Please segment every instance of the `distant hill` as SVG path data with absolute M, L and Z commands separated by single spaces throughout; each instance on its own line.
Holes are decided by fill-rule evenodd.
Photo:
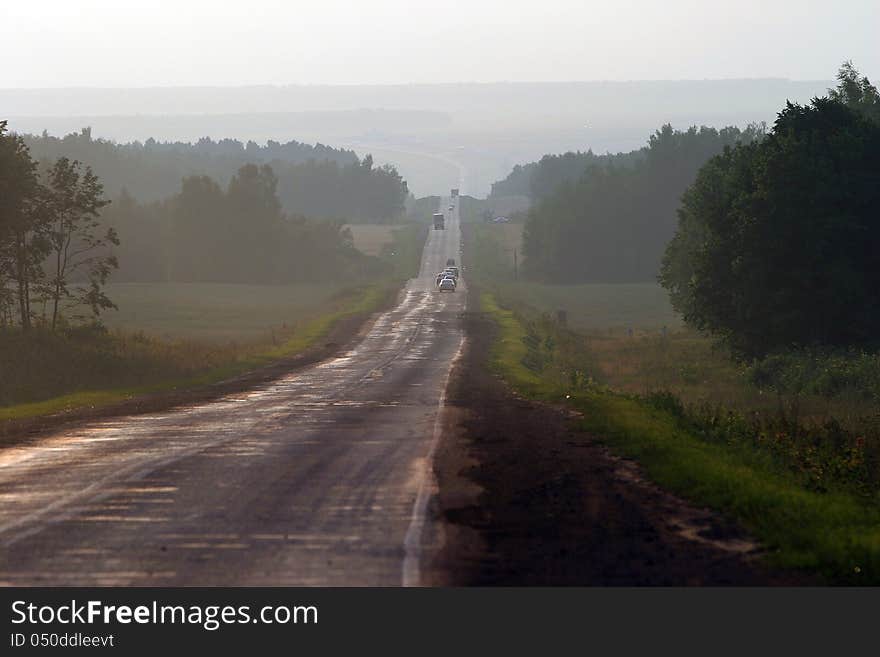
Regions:
M 446 192 L 466 175 L 462 192 L 477 196 L 488 195 L 491 183 L 505 177 L 516 164 L 539 160 L 544 154 L 592 150 L 597 155 L 638 150 L 657 126 L 668 123 L 681 130 L 693 125 L 742 126 L 759 121 L 771 122 L 785 101 L 805 102 L 834 85 L 831 81 L 795 81 L 783 79 L 744 79 L 736 80 L 456 84 L 363 86 L 307 86 L 201 87 L 123 89 L 0 89 L 0 106 L 13 131 L 39 133 L 45 128 L 57 136 L 90 125 L 95 135 L 123 141 L 153 137 L 158 140 L 194 140 L 202 137 L 311 142 L 356 150 L 360 156 L 375 151 L 377 162 L 395 163 L 417 197 Z

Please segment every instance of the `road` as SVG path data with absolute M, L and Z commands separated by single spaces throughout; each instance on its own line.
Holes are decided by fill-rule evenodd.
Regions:
M 462 349 L 464 292 L 438 293 L 433 278 L 450 256 L 459 259 L 460 235 L 457 210 L 444 231 L 429 231 L 419 277 L 409 282 L 397 307 L 380 315 L 355 347 L 331 359 L 246 392 L 162 413 L 112 418 L 70 428 L 0 452 L 0 583 L 7 585 L 419 585 L 426 505 L 432 488 L 431 454 L 438 438 L 439 417 L 451 366 Z

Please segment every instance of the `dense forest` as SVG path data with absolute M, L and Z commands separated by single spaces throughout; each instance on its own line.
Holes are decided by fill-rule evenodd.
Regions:
M 407 193 L 406 184 L 392 166 L 375 167 L 369 154 L 361 162 L 353 151 L 336 149 L 320 144 L 310 145 L 294 141 L 279 143 L 271 140 L 265 145 L 228 139 L 214 141 L 206 137 L 194 143 L 145 141 L 122 144 L 92 137 L 90 128 L 63 137 L 23 135 L 23 141 L 36 161 L 47 163 L 66 157 L 89 166 L 102 181 L 109 196 L 114 198 L 124 193 L 143 203 L 163 200 L 177 193 L 183 178 L 189 176 L 208 176 L 222 186 L 226 186 L 243 165 L 250 164 L 269 164 L 279 181 L 279 194 L 283 209 L 288 213 L 317 218 L 330 218 L 350 222 L 387 222 L 396 220 L 403 212 L 403 206 Z
M 596 156 L 589 152 L 546 157 L 532 167 L 529 179 L 529 193 L 537 202 L 528 215 L 523 241 L 526 273 L 533 278 L 557 283 L 650 281 L 656 278 L 665 246 L 675 231 L 677 209 L 682 192 L 692 183 L 699 169 L 709 158 L 738 143 L 750 143 L 763 137 L 764 125 L 752 125 L 743 130 L 732 126 L 721 129 L 702 127 L 680 131 L 666 125 L 652 135 L 645 147 L 632 153 L 612 156 Z

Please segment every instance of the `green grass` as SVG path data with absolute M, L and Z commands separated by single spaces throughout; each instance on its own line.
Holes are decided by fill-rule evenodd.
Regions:
M 310 314 L 258 341 L 220 344 L 188 340 L 166 341 L 140 333 L 114 332 L 105 334 L 84 332 L 62 335 L 36 331 L 27 336 L 17 331 L 0 336 L 0 360 L 4 365 L 4 377 L 0 382 L 0 421 L 19 420 L 86 406 L 101 406 L 121 401 L 140 394 L 201 387 L 230 378 L 300 353 L 326 336 L 337 322 L 350 317 L 369 314 L 384 304 L 397 286 L 389 284 L 375 284 L 336 293 L 330 301 L 312 309 Z
M 107 312 L 102 319 L 109 328 L 127 331 L 139 331 L 167 340 L 183 339 L 217 343 L 232 341 L 243 342 L 265 340 L 272 331 L 297 322 L 323 308 L 346 289 L 344 284 L 327 283 L 276 285 L 251 285 L 216 283 L 115 283 L 107 286 L 107 294 L 117 305 L 120 310 Z
M 481 294 L 481 310 L 490 314 L 499 325 L 499 337 L 492 351 L 492 366 L 520 393 L 535 399 L 569 404 L 583 413 L 582 428 L 606 441 L 618 453 L 636 459 L 655 482 L 699 504 L 709 506 L 738 521 L 768 548 L 767 560 L 772 565 L 817 573 L 836 583 L 880 584 L 880 508 L 856 496 L 840 491 L 820 493 L 804 489 L 799 480 L 762 454 L 745 448 L 707 442 L 690 432 L 675 415 L 652 407 L 643 400 L 617 393 L 595 385 L 567 385 L 553 371 L 535 371 L 525 365 L 529 328 L 515 312 L 500 305 L 492 293 Z

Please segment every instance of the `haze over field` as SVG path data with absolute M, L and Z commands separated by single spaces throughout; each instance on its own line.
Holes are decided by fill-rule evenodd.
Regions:
M 848 2 L 846 9 L 820 2 L 744 2 L 722 9 L 693 1 L 604 3 L 561 0 L 539 4 L 492 0 L 460 6 L 385 0 L 367 5 L 343 2 L 293 3 L 260 0 L 239 9 L 200 1 L 151 3 L 149 7 L 98 0 L 71 3 L 46 0 L 12 5 L 0 30 L 0 55 L 17 65 L 4 74 L 0 104 L 14 131 L 61 134 L 91 125 L 95 136 L 121 140 L 194 140 L 200 137 L 318 141 L 374 154 L 377 162 L 396 163 L 416 195 L 426 195 L 461 182 L 467 194 L 482 195 L 515 164 L 564 150 L 625 151 L 640 147 L 649 133 L 666 121 L 681 129 L 693 124 L 743 126 L 752 121 L 771 121 L 786 98 L 803 103 L 831 86 L 828 75 L 844 57 L 856 60 L 868 71 L 880 67 L 880 55 L 873 45 L 872 27 L 880 23 L 876 2 Z M 50 44 L 23 58 L 15 56 L 29 43 Z

